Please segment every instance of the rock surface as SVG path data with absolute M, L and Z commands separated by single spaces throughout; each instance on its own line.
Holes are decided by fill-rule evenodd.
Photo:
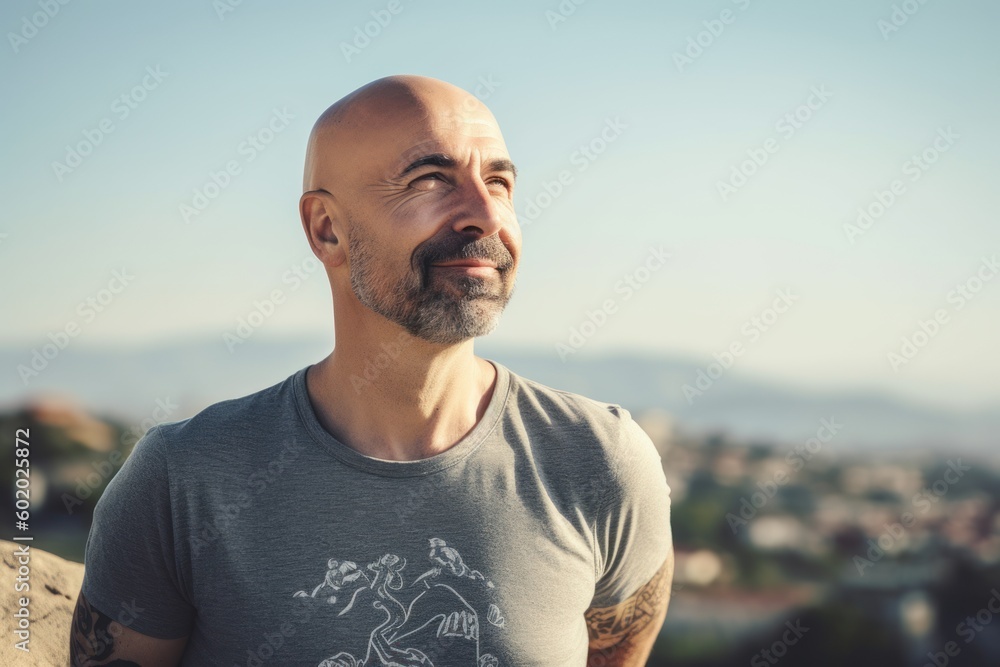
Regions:
M 0 595 L 5 630 L 0 651 L 0 664 L 7 666 L 34 665 L 55 667 L 69 664 L 69 634 L 72 615 L 83 578 L 84 566 L 31 547 L 29 542 L 14 542 L 0 539 L 0 555 L 3 561 L 3 583 Z M 15 648 L 15 643 L 20 640 L 12 633 L 18 627 L 15 614 L 20 608 L 19 600 L 22 596 L 27 598 L 30 623 L 29 653 Z M 28 591 L 17 591 L 20 561 L 26 559 L 17 552 L 22 545 L 28 545 Z

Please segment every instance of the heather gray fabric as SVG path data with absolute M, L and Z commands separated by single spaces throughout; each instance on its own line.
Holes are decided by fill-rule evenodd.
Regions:
M 584 615 L 589 606 L 611 606 L 628 598 L 657 571 L 670 549 L 669 494 L 657 450 L 625 409 L 531 382 L 492 360 L 498 372 L 494 393 L 482 421 L 453 448 L 427 459 L 399 462 L 367 457 L 341 443 L 321 426 L 306 395 L 305 367 L 277 385 L 248 396 L 215 404 L 190 419 L 156 426 L 143 437 L 99 501 L 87 546 L 83 594 L 102 613 L 129 620 L 132 630 L 164 639 L 191 634 L 183 665 L 305 665 L 326 667 L 404 665 L 584 667 L 588 641 Z

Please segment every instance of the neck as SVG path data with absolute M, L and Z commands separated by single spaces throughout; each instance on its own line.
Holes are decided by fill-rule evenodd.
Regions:
M 472 339 L 450 346 L 437 345 L 414 337 L 400 327 L 386 321 L 379 332 L 368 328 L 363 335 L 337 336 L 336 347 L 330 355 L 309 369 L 306 380 L 309 396 L 321 425 L 341 442 L 365 455 L 388 460 L 412 460 L 430 457 L 445 451 L 465 437 L 481 419 L 491 399 L 497 372 L 489 362 L 474 356 Z

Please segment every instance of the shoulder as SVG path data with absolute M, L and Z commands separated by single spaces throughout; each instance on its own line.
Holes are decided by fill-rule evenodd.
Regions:
M 296 409 L 295 384 L 301 369 L 280 382 L 245 396 L 219 401 L 204 408 L 192 416 L 182 420 L 161 423 L 151 428 L 142 440 L 162 449 L 164 456 L 176 460 L 205 451 L 218 452 L 219 446 L 232 442 L 248 443 L 258 441 L 270 431 L 289 430 L 288 422 L 297 418 Z
M 598 460 L 590 462 L 609 470 L 616 479 L 630 476 L 638 467 L 653 465 L 659 470 L 661 458 L 652 441 L 636 422 L 630 412 L 619 404 L 600 401 L 572 392 L 551 387 L 511 372 L 511 405 L 520 419 L 537 434 L 542 433 L 558 446 L 567 446 L 580 455 L 590 455 Z
M 510 374 L 510 389 L 511 399 L 522 414 L 527 414 L 559 426 L 583 425 L 598 429 L 613 427 L 620 423 L 624 416 L 630 418 L 629 412 L 618 404 L 603 402 L 568 391 L 551 387 L 508 370 Z

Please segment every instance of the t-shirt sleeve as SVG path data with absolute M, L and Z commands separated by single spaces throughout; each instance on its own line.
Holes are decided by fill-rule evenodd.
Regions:
M 182 591 L 175 553 L 171 501 L 165 446 L 160 427 L 154 427 L 140 439 L 97 503 L 85 551 L 85 568 L 82 591 L 89 603 L 104 614 L 139 633 L 162 639 L 180 638 L 189 634 L 195 611 Z
M 672 534 L 670 526 L 670 491 L 663 471 L 661 458 L 650 438 L 631 417 L 626 409 L 615 406 L 621 417 L 620 431 L 612 450 L 602 502 L 596 518 L 596 584 L 592 607 L 607 607 L 617 605 L 631 597 L 656 574 L 672 550 Z

